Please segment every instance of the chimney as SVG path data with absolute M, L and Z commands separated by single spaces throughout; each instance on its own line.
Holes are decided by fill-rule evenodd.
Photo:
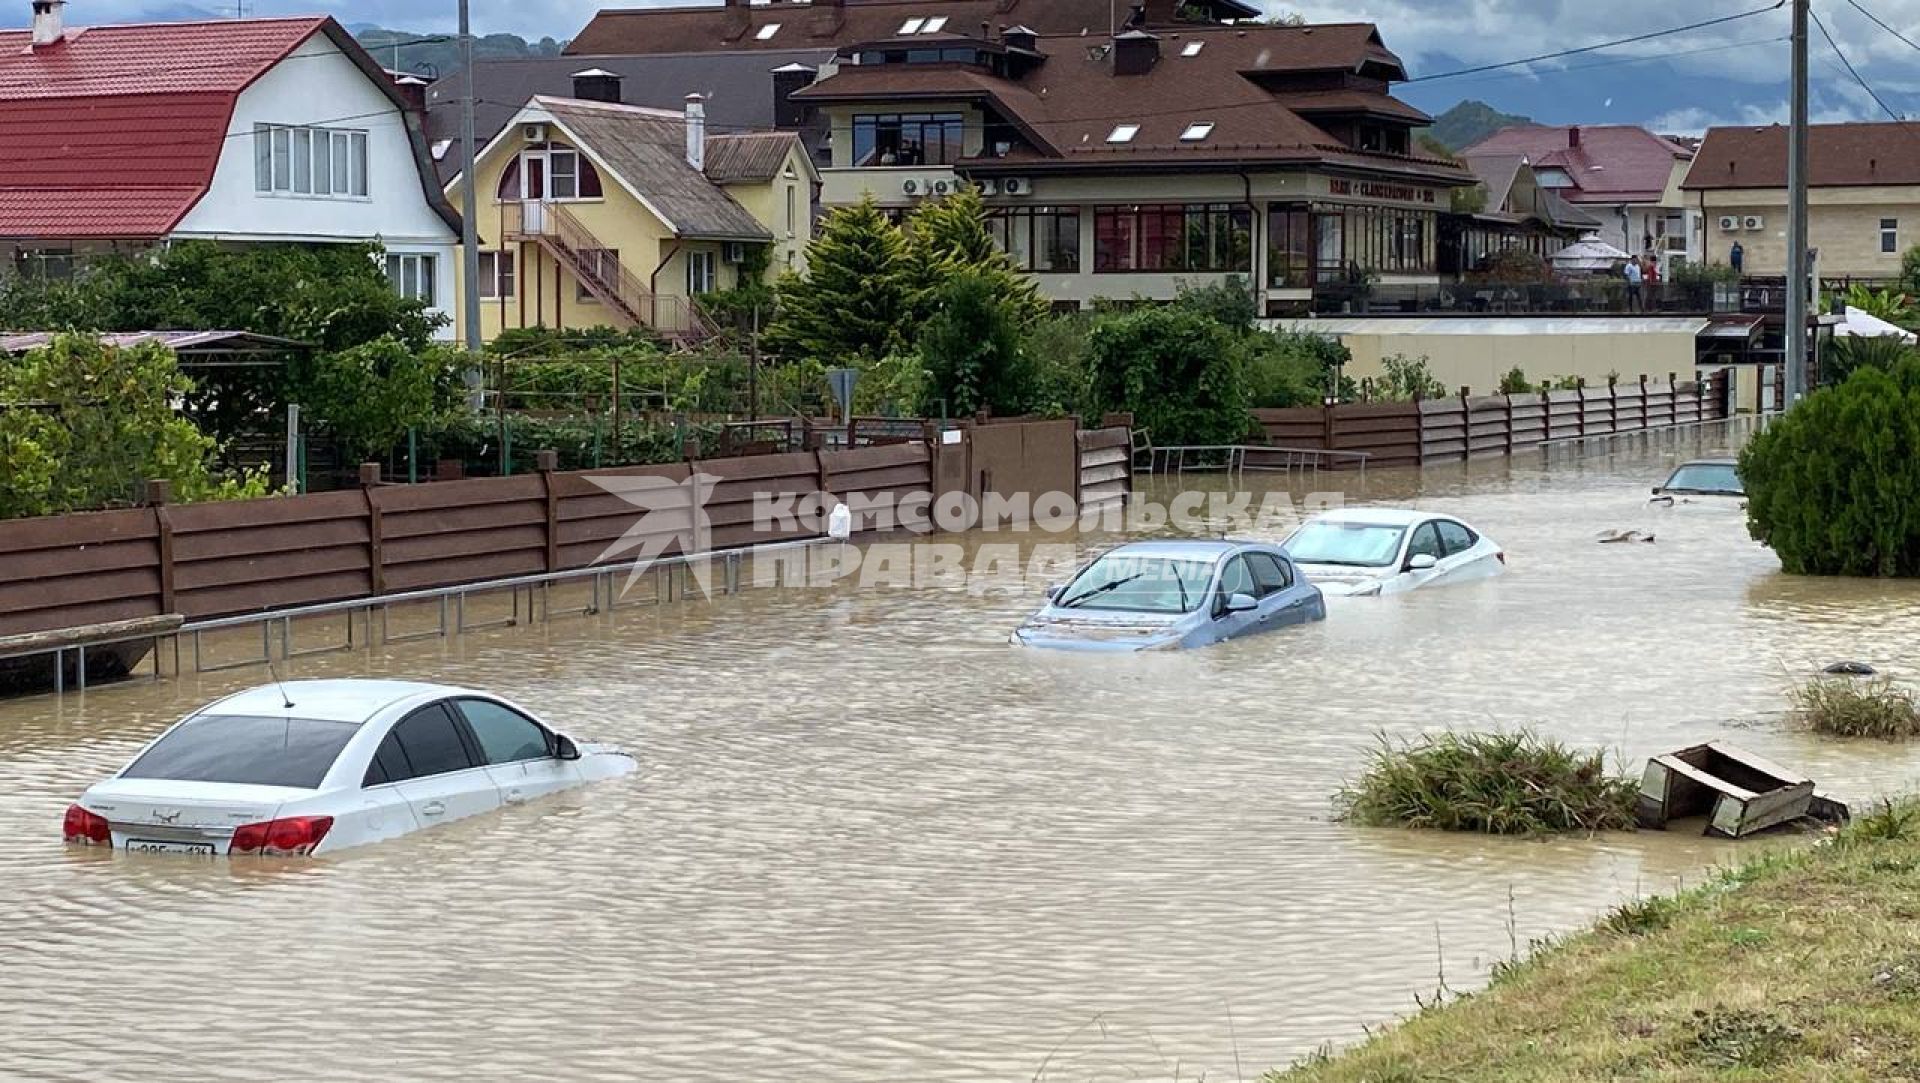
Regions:
M 774 127 L 785 130 L 799 130 L 807 124 L 812 112 L 806 103 L 791 100 L 793 94 L 813 84 L 818 76 L 815 69 L 796 62 L 772 70 L 774 101 Z
M 618 104 L 622 103 L 622 76 L 601 68 L 593 68 L 574 73 L 571 77 L 573 89 L 572 97 L 578 100 Z
M 704 146 L 706 138 L 706 123 L 704 109 L 704 99 L 702 95 L 695 93 L 686 96 L 685 103 L 686 137 L 686 161 L 696 170 L 704 172 L 705 164 Z
M 32 0 L 31 46 L 36 49 L 54 45 L 64 40 L 63 10 L 66 0 Z
M 1568 144 L 1570 149 L 1579 149 L 1582 144 L 1582 137 L 1581 128 L 1577 125 L 1569 127 L 1568 134 Z
M 1159 37 L 1138 29 L 1119 34 L 1114 40 L 1113 61 L 1113 71 L 1116 76 L 1131 76 L 1145 74 L 1153 69 L 1159 58 Z

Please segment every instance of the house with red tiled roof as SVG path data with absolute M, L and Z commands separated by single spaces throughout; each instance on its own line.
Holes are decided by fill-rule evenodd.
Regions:
M 133 252 L 190 238 L 232 244 L 382 242 L 396 288 L 443 311 L 451 308 L 459 219 L 442 193 L 424 143 L 421 112 L 337 22 L 327 17 L 76 27 L 64 25 L 62 0 L 33 0 L 31 28 L 0 31 L 0 231 L 0 271 L 61 274 L 98 252 Z
M 1391 96 L 1390 85 L 1407 77 L 1404 67 L 1370 23 L 1288 26 L 1154 22 L 1137 6 L 1120 32 L 1047 33 L 1026 25 L 978 27 L 910 20 L 879 39 L 844 45 L 812 85 L 790 96 L 828 116 L 832 164 L 823 170 L 823 203 L 847 204 L 868 196 L 899 212 L 968 183 L 984 189 L 1002 245 L 1056 302 L 1088 304 L 1099 298 L 1169 299 L 1182 288 L 1236 277 L 1255 283 L 1270 314 L 1304 312 L 1367 283 L 1418 285 L 1438 282 L 1438 225 L 1455 189 L 1475 182 L 1459 163 L 1423 156 L 1411 135 L 1431 118 Z
M 1821 276 L 1890 279 L 1901 274 L 1904 253 L 1920 243 L 1920 123 L 1873 122 L 1812 125 L 1809 134 L 1809 236 Z M 1709 130 L 1683 186 L 1706 230 L 1710 259 L 1731 263 L 1737 245 L 1742 269 L 1749 274 L 1780 276 L 1787 274 L 1787 127 L 1773 125 L 1754 127 L 1723 127 Z
M 1557 126 L 1525 125 L 1504 129 L 1460 152 L 1466 157 L 1521 156 L 1531 168 L 1539 185 L 1601 220 L 1599 238 L 1627 252 L 1651 255 L 1664 264 L 1699 261 L 1704 255 L 1699 215 L 1690 211 L 1680 187 L 1695 155 L 1690 148 L 1640 127 L 1627 125 Z

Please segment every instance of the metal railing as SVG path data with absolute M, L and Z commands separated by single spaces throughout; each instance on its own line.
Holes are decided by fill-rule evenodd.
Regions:
M 718 331 L 690 298 L 655 293 L 623 264 L 607 255 L 613 251 L 564 205 L 552 202 L 538 203 L 538 213 L 530 217 L 523 202 L 501 202 L 503 236 L 530 239 L 540 243 L 572 272 L 595 298 L 615 310 L 631 324 L 644 325 L 670 337 L 687 341 L 702 341 L 715 335 Z
M 1252 445 L 1183 445 L 1179 446 L 1153 446 L 1142 449 L 1146 457 L 1145 472 L 1154 475 L 1180 476 L 1186 473 L 1223 473 L 1231 477 L 1250 473 L 1311 474 L 1334 469 L 1357 469 L 1363 481 L 1370 456 L 1369 452 Z

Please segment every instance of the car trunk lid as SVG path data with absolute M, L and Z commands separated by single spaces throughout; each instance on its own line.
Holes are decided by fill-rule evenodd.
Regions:
M 97 785 L 88 791 L 80 805 L 106 818 L 116 833 L 147 838 L 188 831 L 198 837 L 227 836 L 239 825 L 272 820 L 283 804 L 313 792 L 289 787 L 194 781 L 117 778 Z

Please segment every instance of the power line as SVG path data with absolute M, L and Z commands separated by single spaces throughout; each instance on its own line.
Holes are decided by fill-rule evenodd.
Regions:
M 1484 65 L 1410 79 L 1409 83 L 1427 82 L 1498 70 L 1604 50 L 1630 44 L 1634 44 L 1730 23 L 1775 11 L 1785 6 L 1788 0 L 1779 0 L 1771 5 L 1731 15 L 1719 17 L 1665 30 L 1656 31 L 1596 44 L 1532 56 L 1511 61 Z
M 1841 49 L 1817 13 L 1809 11 L 1810 16 L 1826 42 L 1845 67 L 1848 73 L 1872 99 L 1891 119 L 1904 125 L 1906 118 L 1895 112 L 1866 81 Z
M 1790 40 L 1784 36 L 1774 37 L 1708 46 L 1675 52 L 1665 52 L 1654 55 L 1636 56 L 1579 65 L 1570 65 L 1541 72 L 1505 72 L 1488 74 L 1468 82 L 1479 82 L 1506 79 L 1539 79 L 1555 75 L 1637 64 L 1667 61 L 1706 54 L 1780 43 Z
M 1849 4 L 1890 35 L 1912 48 L 1920 51 L 1920 44 L 1902 34 L 1856 0 L 1846 0 Z

